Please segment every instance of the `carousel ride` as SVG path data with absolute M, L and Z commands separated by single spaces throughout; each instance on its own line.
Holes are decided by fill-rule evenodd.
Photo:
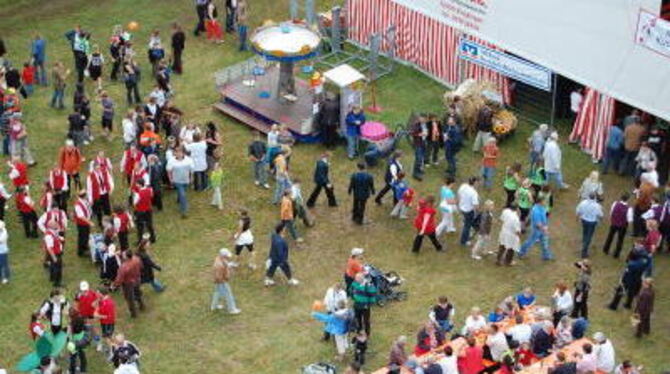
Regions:
M 239 74 L 230 75 L 223 80 L 217 79 L 217 87 L 221 95 L 221 101 L 215 104 L 214 108 L 264 133 L 268 132 L 272 124 L 279 123 L 285 124 L 299 140 L 308 141 L 311 134 L 314 112 L 315 94 L 309 83 L 295 76 L 297 64 L 312 59 L 318 52 L 321 41 L 321 35 L 305 23 L 291 21 L 278 24 L 268 23 L 254 31 L 250 39 L 252 48 L 258 57 L 249 61 Z

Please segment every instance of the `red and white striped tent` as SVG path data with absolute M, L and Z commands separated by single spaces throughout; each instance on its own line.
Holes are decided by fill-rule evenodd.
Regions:
M 606 144 L 608 139 L 610 126 L 613 124 L 615 115 L 615 100 L 611 97 L 601 93 L 587 86 L 581 107 L 574 124 L 569 139 L 573 142 L 579 142 L 582 149 L 591 155 L 594 160 L 600 160 L 604 157 Z
M 462 36 L 496 49 L 496 47 L 477 38 L 471 37 L 456 29 L 413 10 L 389 0 L 347 0 L 347 22 L 349 30 L 349 37 L 360 45 L 367 45 L 369 36 L 378 32 L 383 32 L 391 25 L 396 25 L 396 57 L 415 66 L 451 86 L 456 86 L 466 79 L 471 78 L 482 81 L 486 80 L 496 84 L 503 95 L 503 100 L 509 104 L 509 81 L 507 77 L 494 71 L 466 61 L 459 60 L 457 53 L 459 40 Z M 389 46 L 383 43 L 382 49 L 387 50 Z

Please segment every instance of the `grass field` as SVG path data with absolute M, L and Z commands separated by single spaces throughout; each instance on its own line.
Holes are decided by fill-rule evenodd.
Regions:
M 260 260 L 266 256 L 268 245 L 266 234 L 278 219 L 278 212 L 269 202 L 269 192 L 254 187 L 245 154 L 250 135 L 246 127 L 212 112 L 210 105 L 218 99 L 213 84 L 213 72 L 250 56 L 236 52 L 235 40 L 229 37 L 223 46 L 214 46 L 188 33 L 184 75 L 172 80 L 177 93 L 175 102 L 192 122 L 215 121 L 223 132 L 225 180 L 224 190 L 225 210 L 220 213 L 209 206 L 209 193 L 190 193 L 191 213 L 187 220 L 178 220 L 174 193 L 167 193 L 167 209 L 156 216 L 158 237 L 154 257 L 165 269 L 159 276 L 169 287 L 160 296 L 146 289 L 147 312 L 131 321 L 122 298 L 117 296 L 119 316 L 116 330 L 124 332 L 143 350 L 142 367 L 144 373 L 295 373 L 304 364 L 332 359 L 335 347 L 319 342 L 322 326 L 309 317 L 311 301 L 322 297 L 328 285 L 340 279 L 349 250 L 355 246 L 364 247 L 369 261 L 382 269 L 395 270 L 407 279 L 408 300 L 373 310 L 371 348 L 367 370 L 384 365 L 392 339 L 401 333 L 413 337 L 426 316 L 428 308 L 438 295 L 448 295 L 457 308 L 457 322 L 462 322 L 468 309 L 477 305 L 488 311 L 504 297 L 532 284 L 543 303 L 548 305 L 555 281 L 574 279 L 573 262 L 576 258 L 582 232 L 574 215 L 576 187 L 593 167 L 589 159 L 572 146 L 564 146 L 565 171 L 572 190 L 558 194 L 551 224 L 551 244 L 558 261 L 543 264 L 535 251 L 519 266 L 507 269 L 496 267 L 491 259 L 475 263 L 451 236 L 446 241 L 447 253 L 436 253 L 428 247 L 417 257 L 409 253 L 414 231 L 409 223 L 389 220 L 389 203 L 380 208 L 369 204 L 368 215 L 375 222 L 362 228 L 349 223 L 350 200 L 345 192 L 354 163 L 346 160 L 344 149 L 338 149 L 333 160 L 332 173 L 341 207 L 329 210 L 322 199 L 315 210 L 317 226 L 308 230 L 299 226 L 306 240 L 302 246 L 292 248 L 291 261 L 301 286 L 263 288 L 261 272 L 237 271 L 231 284 L 243 314 L 235 317 L 208 311 L 211 292 L 210 265 L 219 247 L 232 245 L 236 207 L 248 207 L 253 218 Z M 73 61 L 63 34 L 77 23 L 93 33 L 93 38 L 104 50 L 113 25 L 136 19 L 143 27 L 134 36 L 144 71 L 148 70 L 144 47 L 151 29 L 160 28 L 164 42 L 169 39 L 169 25 L 177 19 L 190 31 L 196 19 L 190 0 L 115 0 L 94 2 L 83 0 L 0 0 L 0 34 L 7 44 L 10 59 L 17 65 L 28 57 L 29 37 L 34 29 L 42 33 L 48 41 L 48 62 L 62 60 L 70 67 Z M 621 262 L 603 256 L 598 249 L 604 239 L 605 227 L 600 225 L 594 240 L 594 272 L 591 302 L 592 331 L 602 330 L 613 339 L 619 359 L 628 358 L 646 366 L 649 374 L 670 368 L 664 356 L 670 343 L 667 332 L 670 327 L 669 302 L 663 293 L 670 286 L 668 254 L 661 254 L 656 262 L 657 302 L 651 337 L 635 341 L 627 312 L 612 312 L 603 308 L 621 271 Z M 11 284 L 0 287 L 0 367 L 11 367 L 32 348 L 27 329 L 30 313 L 44 300 L 50 289 L 40 265 L 39 243 L 25 240 L 13 208 L 8 213 L 13 278 Z M 403 67 L 379 82 L 380 104 L 386 109 L 375 118 L 387 123 L 404 122 L 411 110 L 440 111 L 443 87 L 409 68 Z M 39 166 L 30 171 L 35 185 L 44 177 L 65 137 L 67 111 L 54 111 L 46 105 L 52 90 L 38 87 L 36 95 L 25 101 L 24 116 Z M 117 164 L 121 154 L 119 123 L 125 108 L 125 93 L 122 84 L 105 84 L 117 104 L 116 139 L 110 143 L 98 137 L 84 152 L 89 156 L 104 148 Z M 81 279 L 97 280 L 94 266 L 73 256 L 74 229 L 70 231 L 65 260 L 65 283 L 71 295 Z M 298 145 L 292 159 L 292 172 L 304 181 L 304 194 L 310 193 L 312 166 L 322 148 L 315 145 Z M 270 18 L 278 21 L 287 17 L 288 0 L 252 0 L 251 5 L 252 26 Z M 503 144 L 501 166 L 526 158 L 525 139 L 533 128 L 524 122 L 515 136 Z M 443 166 L 430 168 L 423 183 L 412 183 L 421 194 L 438 193 Z M 606 176 L 606 206 L 622 191 L 630 187 L 630 180 Z M 466 148 L 460 156 L 461 178 L 478 173 L 478 161 Z M 107 373 L 112 369 L 90 348 L 91 373 Z M 501 204 L 503 197 L 501 186 L 484 195 Z M 94 104 L 95 134 L 99 134 L 100 108 Z M 141 94 L 148 94 L 150 81 L 143 80 Z M 383 169 L 373 170 L 381 188 Z M 72 82 L 67 91 L 67 105 L 71 108 Z M 113 199 L 123 201 L 121 191 Z M 90 81 L 86 89 L 93 94 Z M 412 157 L 404 158 L 408 167 Z M 498 172 L 497 187 L 502 183 Z

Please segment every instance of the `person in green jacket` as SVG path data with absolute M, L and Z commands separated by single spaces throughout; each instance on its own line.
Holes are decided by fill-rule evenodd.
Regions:
M 215 163 L 209 177 L 210 181 L 210 186 L 212 189 L 212 196 L 211 205 L 216 206 L 219 210 L 223 210 L 223 205 L 221 189 L 223 178 L 223 171 L 219 162 L 215 162 Z
M 536 164 L 530 169 L 529 176 L 535 196 L 537 195 L 543 186 L 547 184 L 547 181 L 545 171 L 542 165 L 542 161 L 540 158 L 539 164 Z
M 531 183 L 530 179 L 526 178 L 518 189 L 516 193 L 516 200 L 519 208 L 520 214 L 520 218 L 522 225 L 522 232 L 524 231 L 527 224 L 527 219 L 531 208 L 532 208 L 534 201 L 533 195 L 531 191 Z
M 352 298 L 354 302 L 354 313 L 357 329 L 357 333 L 364 329 L 367 336 L 370 336 L 370 312 L 371 306 L 377 302 L 378 294 L 378 290 L 372 283 L 370 279 L 366 278 L 362 272 L 359 272 L 355 277 L 351 285 Z
M 506 169 L 505 175 L 503 183 L 503 187 L 507 195 L 505 207 L 510 207 L 514 203 L 516 195 L 517 190 L 521 182 L 521 172 L 522 166 L 520 162 L 515 162 L 512 166 L 508 166 Z

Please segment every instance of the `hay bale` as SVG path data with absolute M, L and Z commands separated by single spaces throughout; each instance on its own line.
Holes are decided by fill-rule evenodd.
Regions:
M 476 81 L 473 79 L 466 79 L 456 90 L 447 92 L 443 97 L 445 105 L 447 108 L 452 104 L 455 97 L 461 98 L 463 128 L 466 133 L 471 134 L 476 133 L 476 124 L 477 116 L 481 107 L 487 104 L 492 105 L 492 109 L 495 111 L 499 105 L 486 99 L 482 93 L 486 91 L 497 92 L 498 90 L 494 83 L 487 81 Z

